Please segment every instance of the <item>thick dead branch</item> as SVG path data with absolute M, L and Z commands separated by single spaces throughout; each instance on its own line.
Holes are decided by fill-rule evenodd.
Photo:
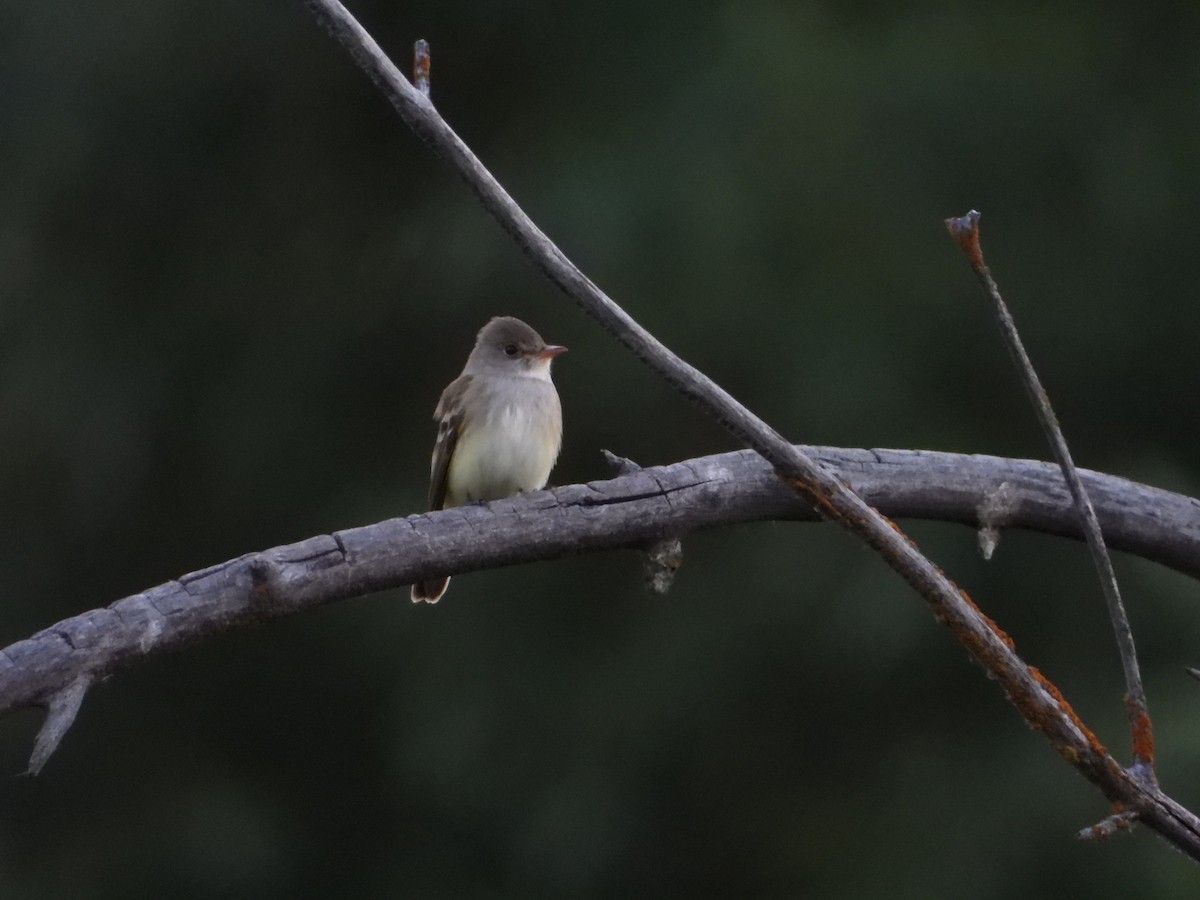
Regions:
M 255 621 L 271 619 L 349 597 L 406 585 L 415 579 L 624 547 L 639 547 L 664 537 L 740 522 L 779 519 L 815 521 L 817 516 L 755 453 L 740 451 L 639 470 L 609 481 L 570 486 L 489 505 L 429 513 L 315 537 L 230 560 L 63 621 L 0 651 L 0 715 L 27 706 L 45 706 L 49 713 L 29 767 L 35 773 L 58 745 L 90 684 L 124 667 Z M 1079 526 L 1058 470 L 1051 463 L 920 451 L 805 448 L 888 515 L 945 520 L 976 528 L 981 502 L 1003 484 L 1009 498 L 1004 526 L 1080 538 Z M 1115 477 L 1083 472 L 1112 545 L 1200 578 L 1200 501 Z

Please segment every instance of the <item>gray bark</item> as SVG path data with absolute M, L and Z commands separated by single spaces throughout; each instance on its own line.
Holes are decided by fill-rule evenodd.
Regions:
M 700 529 L 756 520 L 817 520 L 817 514 L 754 452 L 740 451 L 641 470 L 610 480 L 567 486 L 510 500 L 394 519 L 241 556 L 60 622 L 0 652 L 0 715 L 27 706 L 45 706 L 49 714 L 30 766 L 35 771 L 45 762 L 70 724 L 89 685 L 123 667 L 228 630 L 354 596 L 407 585 L 416 579 L 550 559 L 570 554 L 633 547 Z M 1079 539 L 1079 524 L 1058 467 L 1044 462 L 922 451 L 804 448 L 887 516 L 951 521 L 977 528 L 981 510 L 993 526 L 1028 529 Z M 1110 545 L 1200 578 L 1200 500 L 1086 470 L 1082 472 Z

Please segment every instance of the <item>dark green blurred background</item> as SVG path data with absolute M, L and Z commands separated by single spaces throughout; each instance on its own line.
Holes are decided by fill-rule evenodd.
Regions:
M 0 724 L 0 892 L 4 898 L 760 896 L 1025 898 L 1195 895 L 1197 869 L 1143 831 L 1097 847 L 1071 837 L 1106 814 L 1104 802 L 1030 730 L 917 600 L 872 554 L 830 526 L 768 524 L 692 536 L 677 587 L 665 600 L 641 595 L 637 557 L 618 553 L 461 577 L 441 606 L 416 609 L 397 591 L 234 634 L 132 669 L 93 691 L 61 749 L 38 779 L 20 778 L 39 719 L 30 711 Z M 644 325 L 798 442 L 1047 455 L 968 267 L 943 231 L 942 217 L 981 208 L 986 250 L 1082 464 L 1196 495 L 1200 485 L 1195 259 L 1200 237 L 1200 8 L 1194 3 L 964 4 L 619 2 L 586 4 L 425 1 L 353 4 L 352 9 L 404 69 L 414 38 L 432 41 L 434 98 L 444 115 L 558 244 Z M 421 509 L 436 400 L 489 315 L 517 314 L 572 352 L 556 366 L 567 422 L 557 483 L 606 477 L 601 446 L 652 465 L 731 448 L 730 440 L 646 371 L 539 276 L 461 184 L 414 136 L 299 2 L 136 0 L 88 3 L 0 3 L 0 644 L 172 577 L 249 551 Z M 1011 533 L 986 565 L 966 529 L 914 523 L 913 535 L 995 617 L 1125 759 L 1119 666 L 1085 551 L 1077 544 Z M 1167 789 L 1200 807 L 1200 689 L 1180 668 L 1200 661 L 1200 592 L 1194 582 L 1137 560 L 1117 559 L 1142 652 Z

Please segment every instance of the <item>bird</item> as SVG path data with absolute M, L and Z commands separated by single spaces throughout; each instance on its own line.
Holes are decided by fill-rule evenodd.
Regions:
M 439 427 L 432 456 L 428 500 L 430 511 L 504 498 L 544 488 L 559 454 L 562 440 L 562 417 L 560 400 L 551 378 L 551 362 L 567 350 L 561 345 L 548 345 L 534 329 L 516 317 L 504 316 L 491 318 L 479 332 L 461 374 L 443 390 L 433 416 Z M 449 576 L 415 582 L 411 589 L 412 602 L 436 603 L 446 591 Z

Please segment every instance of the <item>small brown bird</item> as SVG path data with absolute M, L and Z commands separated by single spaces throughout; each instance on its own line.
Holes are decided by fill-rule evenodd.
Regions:
M 566 350 L 565 346 L 547 345 L 537 332 L 515 317 L 495 317 L 481 329 L 462 373 L 443 392 L 433 415 L 439 429 L 432 457 L 428 507 L 433 511 L 474 502 L 500 499 L 544 488 L 561 448 L 562 422 L 560 401 L 551 379 L 551 361 Z M 437 602 L 446 590 L 449 577 L 414 583 L 411 592 L 413 602 Z

